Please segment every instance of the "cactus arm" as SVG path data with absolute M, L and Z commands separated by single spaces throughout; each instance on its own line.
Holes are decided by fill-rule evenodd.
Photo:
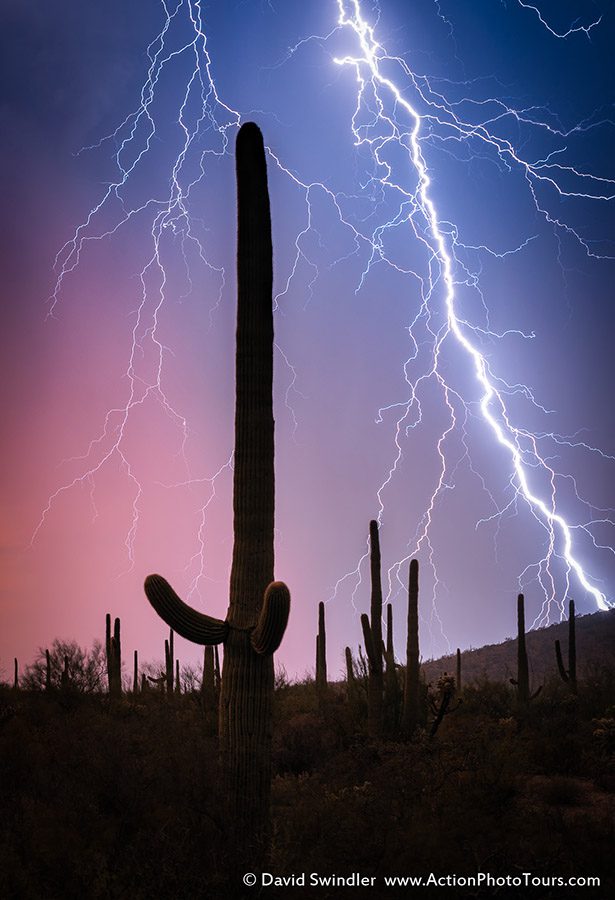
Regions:
M 251 642 L 253 650 L 260 655 L 266 655 L 273 654 L 279 647 L 283 638 L 287 624 L 290 610 L 290 593 L 286 585 L 282 582 L 272 582 L 265 591 L 264 600 L 258 622 L 251 636 Z
M 559 640 L 555 640 L 555 649 L 557 664 L 560 676 L 564 682 L 569 682 L 569 675 L 564 666 L 561 649 L 560 642 Z
M 369 618 L 367 614 L 362 614 L 360 619 L 363 632 L 364 642 L 371 671 L 378 665 L 378 655 L 375 649 L 375 643 Z
M 150 603 L 159 616 L 176 632 L 187 639 L 198 644 L 213 645 L 225 642 L 228 631 L 227 623 L 196 611 L 182 601 L 164 578 L 156 574 L 146 577 L 144 589 Z

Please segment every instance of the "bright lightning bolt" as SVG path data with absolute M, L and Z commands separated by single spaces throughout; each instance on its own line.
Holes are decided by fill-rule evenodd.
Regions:
M 365 19 L 359 0 L 337 0 L 337 21 L 326 34 L 309 36 L 295 43 L 274 70 L 315 45 L 325 49 L 340 36 L 349 36 L 357 50 L 333 57 L 336 64 L 355 73 L 356 93 L 350 124 L 353 145 L 371 156 L 372 172 L 360 190 L 377 211 L 393 200 L 397 211 L 373 227 L 352 213 L 353 197 L 336 191 L 325 181 L 304 179 L 270 146 L 269 159 L 304 203 L 305 219 L 291 240 L 291 260 L 273 301 L 279 313 L 296 283 L 304 277 L 304 306 L 316 295 L 320 270 L 310 253 L 308 237 L 318 236 L 315 207 L 323 202 L 350 240 L 352 249 L 332 262 L 330 269 L 355 256 L 363 265 L 354 287 L 357 294 L 379 264 L 409 280 L 418 288 L 421 304 L 406 328 L 411 352 L 403 367 L 407 398 L 380 406 L 377 423 L 394 416 L 392 460 L 376 493 L 378 520 L 385 521 L 387 492 L 399 476 L 405 438 L 425 421 L 427 386 L 436 388 L 447 420 L 433 445 L 438 469 L 433 489 L 405 555 L 388 570 L 389 597 L 402 585 L 402 567 L 412 554 L 425 550 L 433 575 L 431 622 L 445 636 L 436 603 L 441 585 L 431 527 L 445 492 L 454 488 L 456 470 L 465 463 L 490 499 L 494 513 L 479 519 L 476 527 L 526 508 L 545 535 L 544 557 L 521 571 L 520 584 L 533 575 L 543 590 L 544 602 L 536 621 L 547 621 L 552 603 L 564 608 L 556 587 L 555 567 L 562 562 L 567 594 L 572 576 L 603 610 L 612 605 L 581 562 L 574 537 L 580 531 L 599 547 L 591 528 L 612 520 L 592 514 L 585 522 L 573 522 L 560 511 L 557 483 L 570 476 L 556 472 L 545 445 L 577 447 L 600 455 L 598 448 L 572 437 L 525 428 L 515 423 L 508 399 L 518 394 L 539 410 L 547 412 L 524 383 L 509 383 L 497 374 L 481 343 L 511 335 L 526 339 L 534 336 L 515 329 L 493 331 L 478 272 L 467 260 L 480 253 L 500 259 L 521 252 L 537 237 L 532 233 L 512 248 L 501 250 L 464 242 L 461 228 L 443 218 L 435 197 L 430 149 L 434 146 L 456 153 L 461 146 L 478 158 L 491 158 L 504 172 L 520 174 L 539 217 L 552 228 L 557 240 L 572 238 L 589 258 L 604 258 L 587 238 L 560 214 L 548 198 L 592 200 L 603 204 L 615 198 L 615 182 L 567 164 L 565 139 L 605 124 L 593 117 L 566 131 L 551 114 L 536 107 L 517 109 L 497 97 L 447 99 L 436 80 L 417 72 L 401 56 L 389 56 L 374 34 L 381 13 L 372 25 Z M 78 485 L 88 486 L 93 501 L 95 478 L 113 460 L 119 460 L 131 487 L 132 510 L 124 542 L 132 566 L 144 488 L 125 439 L 133 413 L 147 403 L 157 404 L 178 428 L 178 454 L 185 462 L 186 478 L 168 487 L 208 485 L 208 495 L 201 507 L 195 552 L 188 561 L 191 595 L 205 575 L 205 526 L 218 481 L 233 467 L 228 455 L 209 477 L 193 477 L 184 454 L 191 433 L 186 416 L 173 405 L 164 386 L 170 352 L 161 335 L 160 318 L 170 290 L 166 258 L 179 248 L 189 294 L 193 286 L 192 259 L 217 280 L 217 301 L 210 310 L 210 325 L 225 290 L 225 270 L 214 261 L 191 208 L 194 192 L 210 175 L 210 162 L 227 155 L 232 132 L 243 116 L 222 100 L 216 86 L 200 0 L 161 1 L 165 22 L 147 50 L 149 65 L 136 109 L 93 148 L 112 144 L 117 174 L 56 256 L 57 278 L 49 303 L 49 315 L 56 315 L 66 279 L 77 269 L 87 248 L 142 220 L 148 222 L 148 252 L 136 268 L 141 292 L 136 304 L 125 373 L 128 395 L 107 412 L 103 427 L 80 458 L 85 470 L 51 494 L 34 532 L 33 542 L 61 496 Z M 185 65 L 180 99 L 172 120 L 179 138 L 164 186 L 135 202 L 130 186 L 153 151 L 161 127 L 157 96 L 173 65 Z M 507 503 L 498 505 L 471 459 L 467 424 L 480 419 L 507 461 Z M 542 158 L 532 160 L 508 136 L 510 123 L 545 133 L 560 145 Z M 452 345 L 458 352 L 479 391 L 479 400 L 467 400 L 447 371 L 445 357 Z M 424 256 L 424 271 L 403 263 L 386 246 L 391 235 L 401 232 Z M 300 423 L 290 402 L 291 392 L 299 396 L 299 374 L 289 353 L 278 343 L 276 353 L 291 376 L 284 397 L 294 436 Z M 477 293 L 485 319 L 480 325 L 470 322 L 462 312 L 459 294 L 462 285 Z M 560 33 L 546 22 L 537 6 L 520 1 L 556 39 L 582 32 L 588 36 L 601 20 Z M 355 568 L 338 579 L 333 597 L 346 580 L 354 581 L 353 606 L 368 550 Z M 451 442 L 458 437 L 462 449 L 459 458 L 452 458 Z M 453 36 L 453 27 L 436 2 L 437 13 Z M 576 499 L 593 510 L 597 509 L 580 496 L 572 478 Z M 402 151 L 403 165 L 392 161 L 392 151 Z
M 550 570 L 558 533 L 563 545 L 562 554 L 569 571 L 573 571 L 580 585 L 593 596 L 599 610 L 611 608 L 604 593 L 593 584 L 575 553 L 572 530 L 587 526 L 571 525 L 557 509 L 556 474 L 538 448 L 538 436 L 511 423 L 504 393 L 474 338 L 482 330 L 471 326 L 458 313 L 454 269 L 460 266 L 455 253 L 454 228 L 444 232 L 430 189 L 431 180 L 422 145 L 429 127 L 439 125 L 448 136 L 467 141 L 475 139 L 492 149 L 507 166 L 517 166 L 524 175 L 537 208 L 547 220 L 574 234 L 590 256 L 592 249 L 567 224 L 553 219 L 538 201 L 537 188 L 546 183 L 561 196 L 608 201 L 614 198 L 614 182 L 547 160 L 532 163 L 523 158 L 510 141 L 498 137 L 489 127 L 496 119 L 510 115 L 536 124 L 536 120 L 494 101 L 496 115 L 486 123 L 469 123 L 458 116 L 442 94 L 432 90 L 429 79 L 418 77 L 400 57 L 390 57 L 375 37 L 374 30 L 363 17 L 359 0 L 338 0 L 339 26 L 353 30 L 361 53 L 334 59 L 338 65 L 354 67 L 357 84 L 357 102 L 351 126 L 356 146 L 369 145 L 378 169 L 385 172 L 379 179 L 381 187 L 393 189 L 407 199 L 410 209 L 407 219 L 416 238 L 425 243 L 433 258 L 435 276 L 430 264 L 429 301 L 437 291 L 437 281 L 442 281 L 447 323 L 434 334 L 433 364 L 429 372 L 410 385 L 411 396 L 396 427 L 397 456 L 378 493 L 381 519 L 384 509 L 382 494 L 392 479 L 402 454 L 398 436 L 406 423 L 411 410 L 417 405 L 419 420 L 421 413 L 416 391 L 422 379 L 434 377 L 441 388 L 451 421 L 438 440 L 436 450 L 441 462 L 440 475 L 423 520 L 416 548 L 426 541 L 435 577 L 434 600 L 438 582 L 428 535 L 435 504 L 447 481 L 447 462 L 443 447 L 457 423 L 453 399 L 462 399 L 449 387 L 440 365 L 440 354 L 445 341 L 452 339 L 462 347 L 481 389 L 480 410 L 497 443 L 508 452 L 518 495 L 544 527 L 548 536 L 548 551 L 538 570 L 544 567 L 548 584 L 547 604 L 555 598 L 555 584 Z M 393 181 L 392 167 L 384 160 L 383 151 L 392 141 L 403 149 L 419 181 L 413 193 Z M 422 113 L 408 101 L 399 86 L 385 72 L 392 62 L 410 80 L 426 111 Z M 551 491 L 543 497 L 531 486 L 530 468 L 546 473 Z M 555 178 L 562 171 L 577 178 L 580 187 L 565 191 Z M 389 570 L 399 579 L 399 569 L 407 557 Z M 402 110 L 408 115 L 408 125 L 401 124 L 398 115 Z M 366 109 L 371 115 L 368 126 L 360 123 L 366 120 Z M 520 388 L 533 400 L 530 389 Z M 390 221 L 379 232 L 397 223 Z

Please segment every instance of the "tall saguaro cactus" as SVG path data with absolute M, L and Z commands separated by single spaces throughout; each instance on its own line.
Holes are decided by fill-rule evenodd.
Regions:
M 540 685 L 534 694 L 530 694 L 529 667 L 526 645 L 524 602 L 524 594 L 519 594 L 517 600 L 517 622 L 518 626 L 517 649 L 517 679 L 510 679 L 511 683 L 517 687 L 517 695 L 519 707 L 523 709 L 527 708 L 529 704 L 540 692 L 542 688 Z
M 158 614 L 179 634 L 199 644 L 212 645 L 225 643 L 220 704 L 220 743 L 234 821 L 257 844 L 266 831 L 271 779 L 271 721 L 274 675 L 273 654 L 282 641 L 290 609 L 290 593 L 283 583 L 273 581 L 274 559 L 274 428 L 272 398 L 273 356 L 272 271 L 271 226 L 264 145 L 260 130 L 252 122 L 242 125 L 236 141 L 238 216 L 237 276 L 238 280 L 235 435 L 233 505 L 234 511 L 234 536 L 229 606 L 225 622 L 205 615 L 184 604 L 164 579 L 154 574 L 145 581 L 145 593 Z
M 111 615 L 107 612 L 106 619 L 106 659 L 108 680 L 109 694 L 114 697 L 121 696 L 121 656 L 120 619 L 116 617 L 114 621 L 114 627 L 113 636 L 111 633 Z
M 418 560 L 412 558 L 409 569 L 408 608 L 407 633 L 407 654 L 404 697 L 402 717 L 402 725 L 404 733 L 409 737 L 421 722 L 420 697 L 420 682 L 419 644 L 418 595 L 419 588 L 418 579 L 419 569 Z
M 569 665 L 568 670 L 565 669 L 559 640 L 555 640 L 555 649 L 558 668 L 562 680 L 566 683 L 573 694 L 577 694 L 577 668 L 576 645 L 575 610 L 575 604 L 572 598 L 569 603 L 568 636 L 568 655 Z
M 368 732 L 375 737 L 382 733 L 383 715 L 383 670 L 382 611 L 381 562 L 378 522 L 373 520 L 370 523 L 370 557 L 371 591 L 370 618 L 363 614 L 361 618 L 365 647 L 368 658 L 369 667 L 368 690 Z
M 316 685 L 320 692 L 325 691 L 327 686 L 326 640 L 325 607 L 324 602 L 320 600 L 318 611 L 318 630 L 316 646 L 317 647 L 316 658 Z

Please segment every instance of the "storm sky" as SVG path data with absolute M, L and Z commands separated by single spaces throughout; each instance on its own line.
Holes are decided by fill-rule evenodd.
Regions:
M 57 636 L 89 644 L 103 633 L 106 611 L 122 618 L 124 652 L 160 660 L 166 628 L 149 607 L 141 588 L 146 573 L 160 572 L 197 608 L 224 618 L 232 541 L 231 464 L 234 390 L 235 248 L 234 142 L 238 121 L 257 121 L 267 144 L 274 244 L 276 476 L 276 575 L 290 586 L 293 613 L 277 660 L 295 677 L 313 668 L 318 601 L 327 600 L 329 670 L 341 674 L 344 647 L 360 643 L 359 613 L 369 608 L 367 538 L 369 519 L 380 516 L 385 591 L 394 606 L 397 654 L 403 659 L 408 558 L 416 553 L 421 567 L 421 645 L 424 658 L 500 640 L 515 633 L 516 592 L 525 590 L 528 622 L 558 621 L 568 590 L 581 614 L 596 611 L 596 600 L 567 568 L 559 530 L 548 565 L 549 532 L 522 499 L 509 452 L 498 443 L 480 411 L 481 391 L 469 356 L 450 333 L 441 343 L 437 375 L 430 375 L 437 338 L 446 331 L 445 280 L 427 223 L 416 203 L 421 180 L 409 151 L 418 112 L 421 153 L 455 285 L 455 311 L 503 395 L 510 421 L 518 430 L 530 485 L 568 521 L 577 558 L 591 586 L 613 601 L 613 455 L 613 202 L 603 198 L 615 194 L 612 48 L 615 12 L 610 2 L 537 3 L 534 10 L 512 0 L 420 0 L 361 4 L 361 14 L 389 55 L 379 71 L 400 93 L 373 90 L 367 65 L 339 61 L 363 55 L 356 31 L 338 24 L 338 2 L 171 3 L 164 39 L 165 7 L 154 0 L 62 3 L 3 2 L 1 115 L 3 395 L 0 670 L 6 678 L 14 655 L 24 664 Z M 177 654 L 183 663 L 200 659 L 201 650 L 179 639 Z M 533 447 L 557 474 L 552 481 L 532 458 Z

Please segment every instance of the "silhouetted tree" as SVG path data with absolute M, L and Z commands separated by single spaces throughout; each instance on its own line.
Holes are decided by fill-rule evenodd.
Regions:
M 65 659 L 68 659 L 68 674 L 72 689 L 78 692 L 91 693 L 106 690 L 106 659 L 104 649 L 99 641 L 95 641 L 90 649 L 81 648 L 76 641 L 55 639 L 49 654 L 50 689 L 60 689 L 62 682 L 62 675 L 65 670 Z M 34 661 L 26 667 L 21 680 L 22 687 L 27 690 L 45 690 L 47 686 L 47 649 L 39 648 Z

